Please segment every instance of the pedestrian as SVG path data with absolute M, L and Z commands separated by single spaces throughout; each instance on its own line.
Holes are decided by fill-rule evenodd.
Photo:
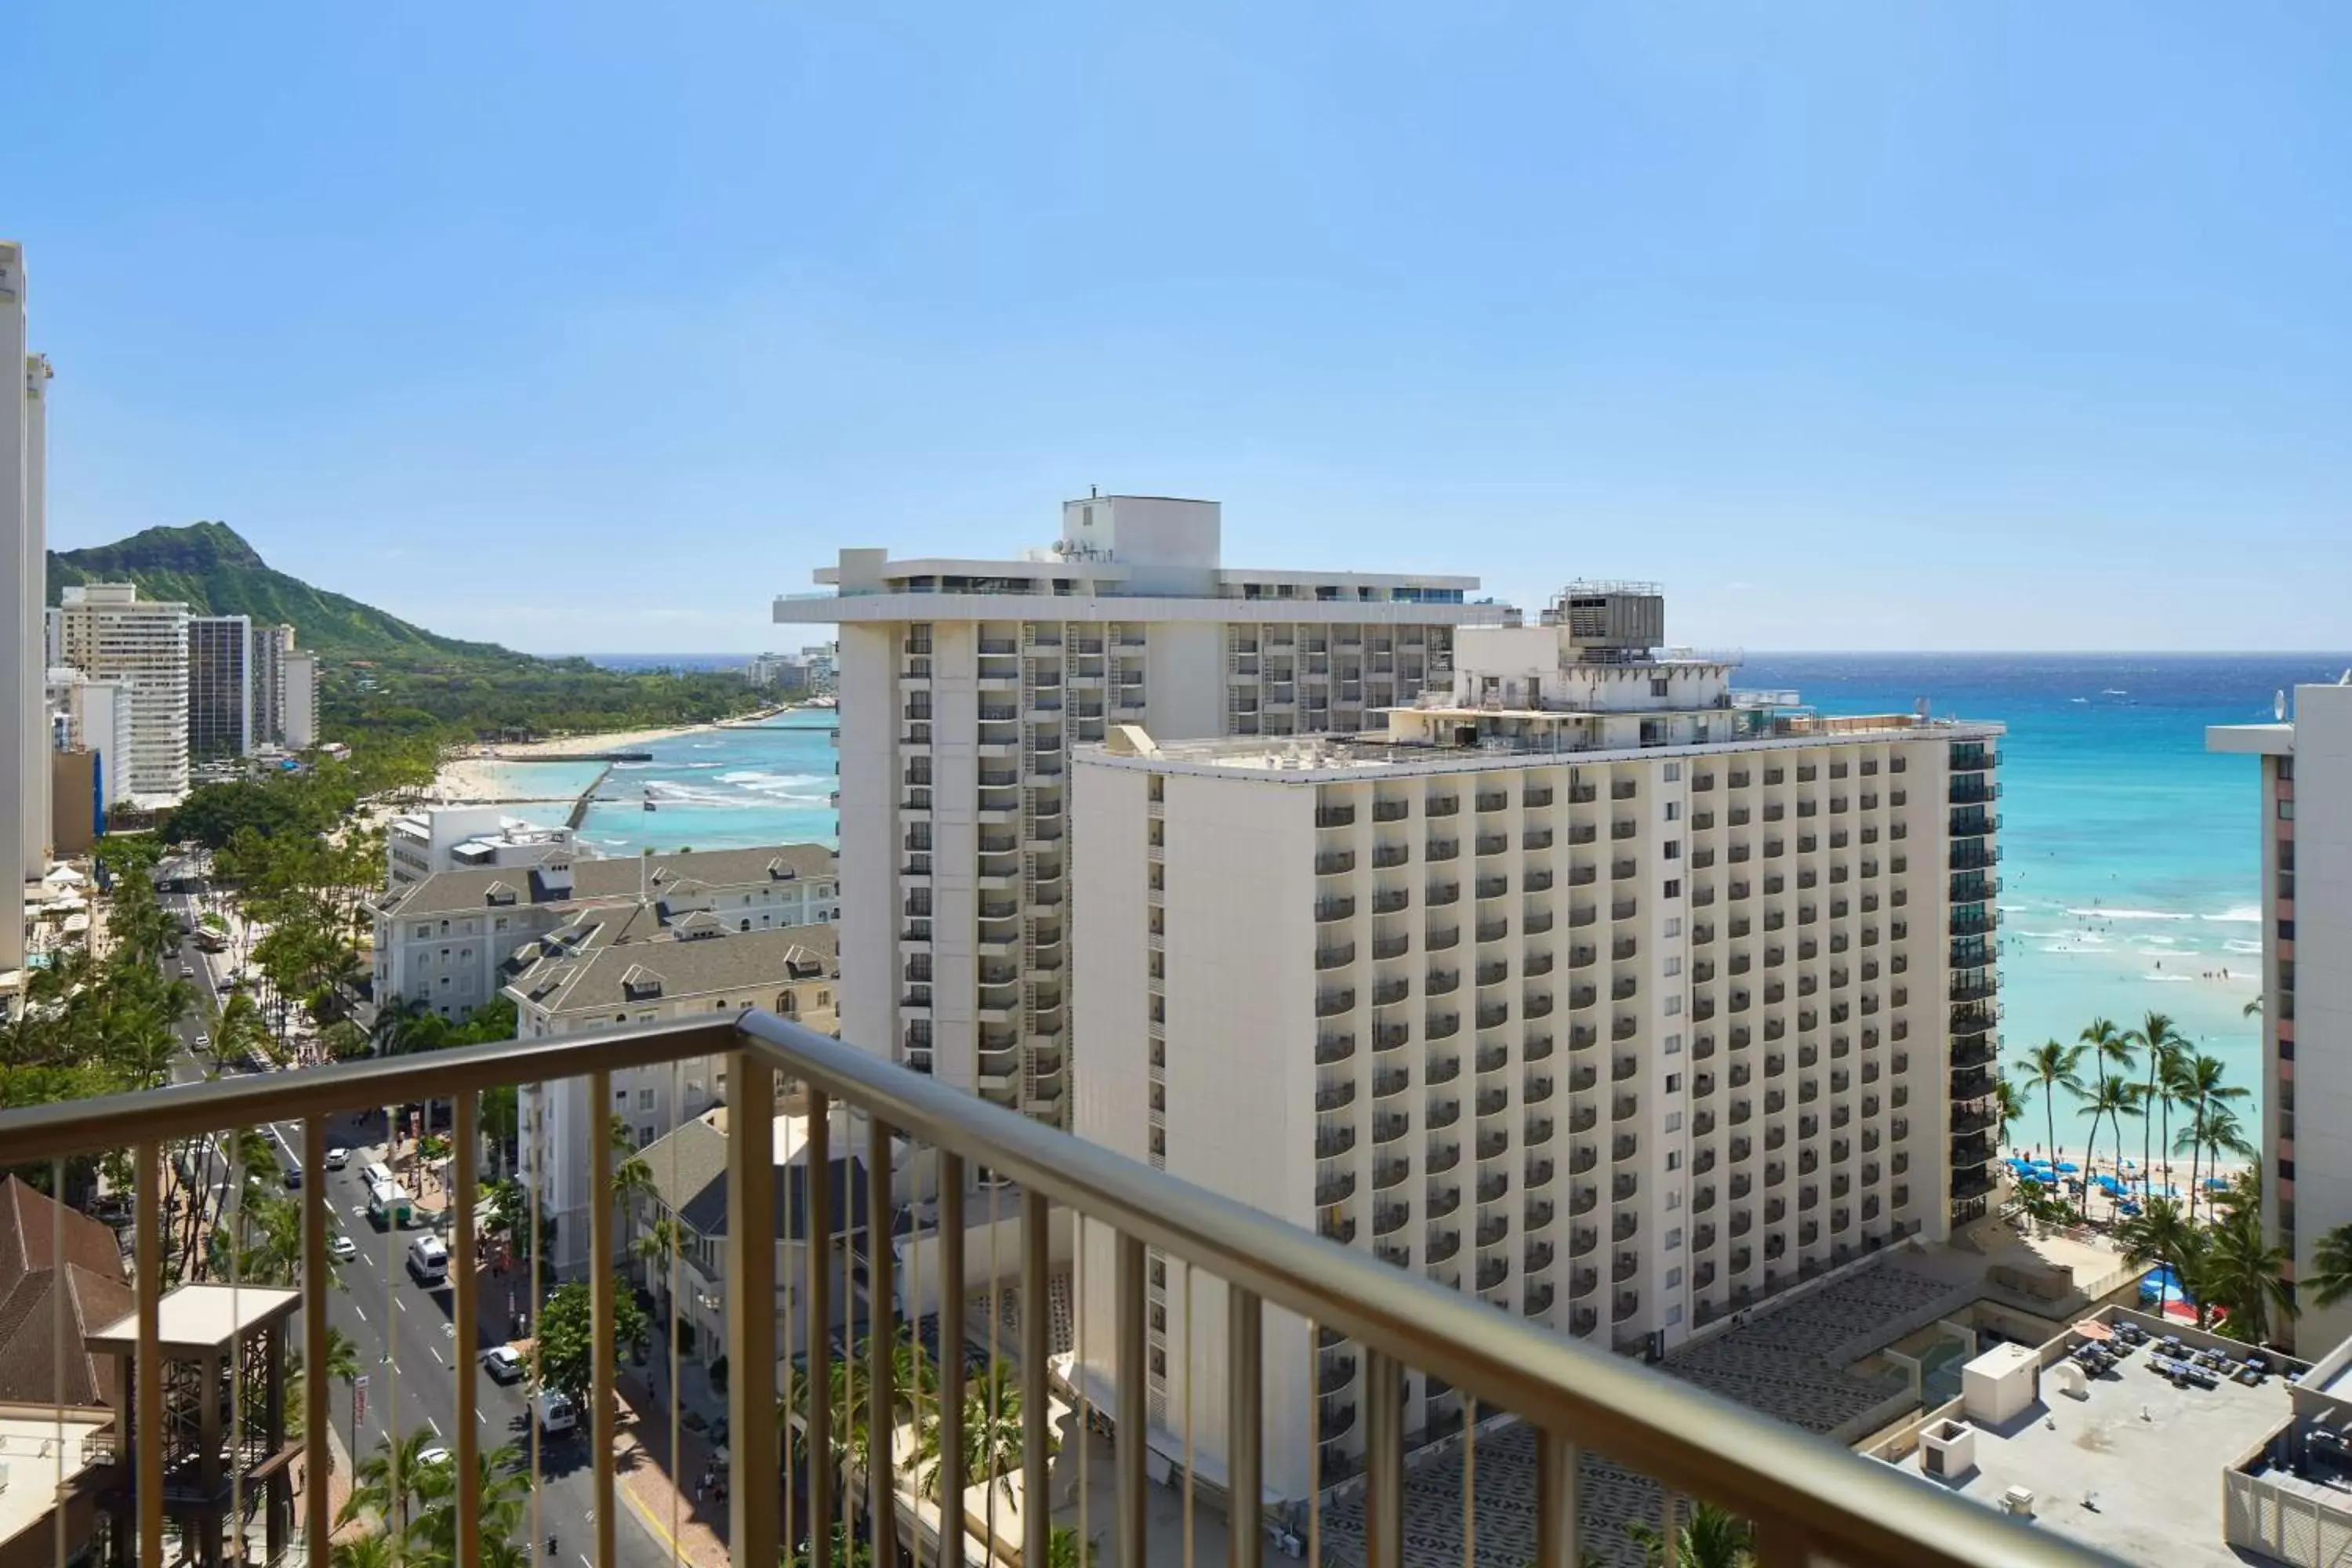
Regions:
M 698 1478 L 695 1486 L 694 1492 L 695 1503 L 698 1507 L 704 1502 L 706 1489 L 706 1478 Z

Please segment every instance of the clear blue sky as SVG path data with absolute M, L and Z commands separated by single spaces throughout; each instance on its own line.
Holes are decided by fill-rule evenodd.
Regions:
M 766 609 L 844 543 L 978 553 L 1049 539 L 1059 500 L 1088 486 L 1221 498 L 1238 563 L 1462 570 L 1525 602 L 1577 573 L 1664 579 L 1675 641 L 1759 647 L 2329 647 L 2352 643 L 2352 110 L 2345 7 L 1977 1 L 1843 4 L 975 5 L 244 1 L 231 5 L 19 4 L 0 40 L 16 130 L 0 174 L 0 231 L 28 243 L 37 344 L 54 357 L 52 542 L 97 542 L 158 522 L 225 518 L 282 567 L 447 631 L 541 650 L 726 650 L 798 642 Z

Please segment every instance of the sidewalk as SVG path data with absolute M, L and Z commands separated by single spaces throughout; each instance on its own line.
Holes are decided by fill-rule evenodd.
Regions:
M 617 1389 L 623 1408 L 615 1439 L 615 1476 L 632 1510 L 664 1546 L 695 1568 L 730 1568 L 726 1503 L 708 1495 L 698 1505 L 693 1498 L 694 1482 L 708 1469 L 716 1470 L 712 1446 L 704 1436 L 681 1427 L 679 1464 L 669 1463 L 670 1412 L 667 1405 L 653 1397 L 648 1380 L 649 1368 L 630 1367 L 619 1373 Z

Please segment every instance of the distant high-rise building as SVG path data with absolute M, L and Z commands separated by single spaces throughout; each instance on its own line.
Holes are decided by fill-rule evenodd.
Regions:
M 253 664 L 252 668 L 253 740 L 255 745 L 285 745 L 286 659 L 295 649 L 295 629 L 289 625 L 256 626 L 252 637 Z
M 192 616 L 188 622 L 188 746 L 192 763 L 247 755 L 257 739 L 254 696 L 255 634 L 249 616 Z
M 1066 1127 L 1069 1114 L 1067 760 L 1071 745 L 1103 739 L 1113 723 L 1139 723 L 1168 738 L 1359 730 L 1376 710 L 1411 697 L 1446 668 L 1456 626 L 1504 618 L 1501 606 L 1465 603 L 1475 577 L 1239 569 L 1223 565 L 1218 502 L 1148 497 L 1095 496 L 1065 503 L 1057 542 L 1015 559 L 892 559 L 881 549 L 847 549 L 816 577 L 833 592 L 777 599 L 777 623 L 838 624 L 845 1038 L 1000 1104 Z
M 2265 1229 L 2294 1262 L 2291 1279 L 2310 1279 L 2317 1248 L 2330 1230 L 2352 1219 L 2352 1153 L 2338 1132 L 2352 1116 L 2352 1059 L 2336 1047 L 2352 1037 L 2352 675 L 2345 684 L 2298 686 L 2275 723 L 2211 727 L 2207 732 L 2209 750 L 2258 756 L 2262 895 L 2263 1060 L 2259 1138 Z M 2273 1323 L 2273 1335 L 2301 1354 L 2333 1344 L 2352 1331 L 2352 1300 L 2322 1308 L 2306 1290 L 2300 1319 Z
M 184 797 L 189 784 L 189 613 L 185 604 L 143 600 L 131 583 L 70 585 L 62 590 L 61 649 L 66 664 L 94 677 L 121 681 L 129 694 L 131 716 L 131 749 L 123 783 L 130 799 L 142 805 L 166 805 Z
M 292 751 L 306 751 L 319 744 L 318 716 L 318 660 L 315 652 L 289 651 L 284 657 L 282 664 L 282 686 L 283 704 L 278 742 Z
M 1567 1333 L 1624 1352 L 1664 1352 L 1719 1320 L 1910 1235 L 1936 1241 L 1985 1215 L 1998 1146 L 1993 773 L 2001 726 L 1889 714 L 1824 718 L 1784 692 L 1737 693 L 1727 659 L 1658 655 L 1664 599 L 1645 584 L 1577 585 L 1538 626 L 1463 627 L 1440 689 L 1394 709 L 1375 735 L 1168 741 L 1131 729 L 1076 756 L 1071 804 L 1080 1136 Z M 1364 1429 L 1339 1414 L 1376 1398 L 1360 1349 L 1302 1332 L 1265 1335 L 1265 1483 L 1288 1500 L 1311 1496 L 1318 1439 L 1326 1479 L 1363 1452 Z M 1187 1300 L 1155 1256 L 1146 1363 L 1153 1437 L 1174 1429 L 1158 1412 L 1197 1410 L 1202 1469 L 1223 1471 L 1224 1299 Z M 1081 1268 L 1087 1384 L 1113 1399 L 1110 1282 L 1120 1271 L 1090 1227 Z M 1417 1372 L 1401 1376 L 1405 1436 L 1461 1421 L 1460 1394 Z
M 132 721 L 129 687 L 121 680 L 91 677 L 69 667 L 58 666 L 47 671 L 47 701 L 53 726 L 53 742 L 56 750 L 87 750 L 100 758 L 98 782 L 103 805 L 112 805 L 129 800 L 129 760 L 132 748 Z

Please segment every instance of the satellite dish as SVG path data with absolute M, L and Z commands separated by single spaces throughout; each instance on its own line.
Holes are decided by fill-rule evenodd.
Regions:
M 2286 693 L 2283 688 L 2274 692 L 2273 711 L 2275 721 L 2284 722 L 2286 717 L 2287 704 Z

